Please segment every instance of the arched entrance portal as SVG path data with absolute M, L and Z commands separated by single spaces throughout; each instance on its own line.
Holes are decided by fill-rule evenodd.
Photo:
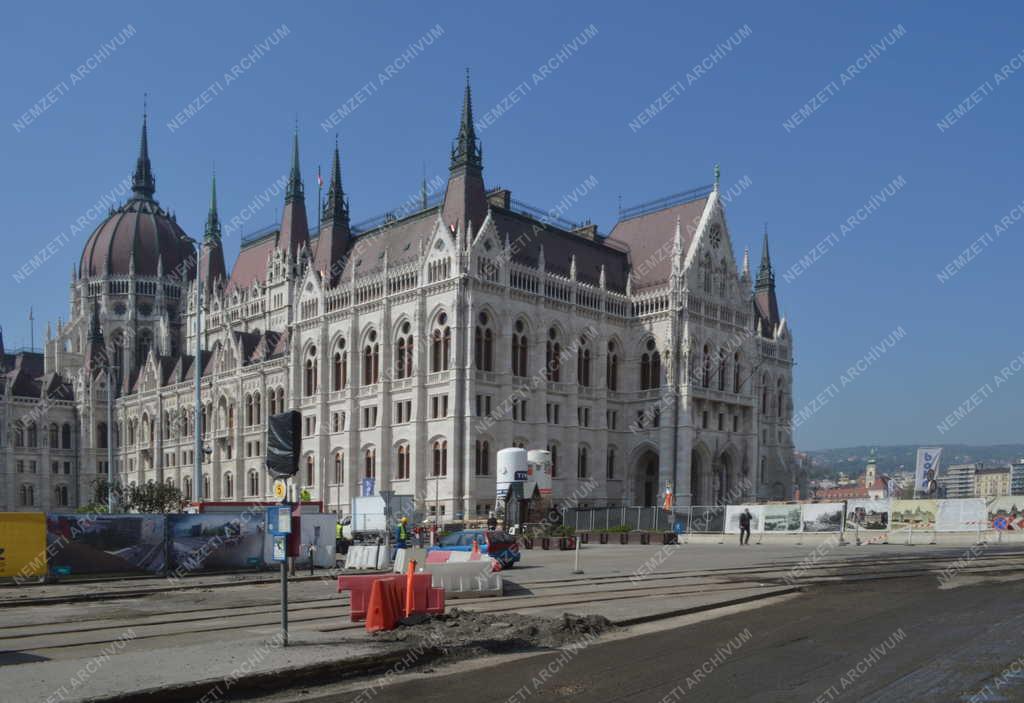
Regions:
M 635 504 L 646 507 L 656 506 L 658 496 L 658 456 L 653 450 L 646 450 L 638 459 L 634 469 L 634 493 Z

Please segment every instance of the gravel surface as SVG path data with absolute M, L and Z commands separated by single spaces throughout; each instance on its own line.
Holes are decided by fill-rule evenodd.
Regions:
M 548 618 L 510 613 L 489 614 L 453 608 L 443 615 L 414 617 L 403 621 L 399 628 L 393 631 L 377 633 L 373 639 L 381 641 L 402 641 L 415 644 L 424 643 L 458 654 L 475 654 L 489 652 L 561 647 L 578 641 L 585 637 L 593 637 L 616 627 L 604 616 L 563 614 L 561 618 Z

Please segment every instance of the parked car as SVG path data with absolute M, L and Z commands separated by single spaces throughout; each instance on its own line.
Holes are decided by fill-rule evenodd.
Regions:
M 431 547 L 428 551 L 438 549 L 456 551 L 471 551 L 474 539 L 477 543 L 480 551 L 497 560 L 504 569 L 512 568 L 520 559 L 521 555 L 515 538 L 502 531 L 476 530 L 462 530 L 443 536 L 436 547 Z

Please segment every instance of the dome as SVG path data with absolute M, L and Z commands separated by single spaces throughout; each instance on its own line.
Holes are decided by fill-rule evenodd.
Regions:
M 155 182 L 148 154 L 147 121 L 144 115 L 139 155 L 132 181 L 132 198 L 115 210 L 94 231 L 85 245 L 80 261 L 79 276 L 85 278 L 113 275 L 129 275 L 133 268 L 136 276 L 156 276 L 162 264 L 163 275 L 194 277 L 194 267 L 187 264 L 194 256 L 194 249 L 191 241 L 172 216 L 162 209 L 154 198 Z
M 194 248 L 184 231 L 154 200 L 142 197 L 133 197 L 98 226 L 85 245 L 80 262 L 79 276 L 85 278 L 129 274 L 134 260 L 134 274 L 138 276 L 157 276 L 159 262 L 162 258 L 162 270 L 165 275 L 172 275 L 187 268 L 186 274 L 195 267 L 182 265 L 193 257 Z

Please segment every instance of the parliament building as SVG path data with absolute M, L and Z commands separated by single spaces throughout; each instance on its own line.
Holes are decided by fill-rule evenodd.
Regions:
M 663 504 L 667 490 L 676 506 L 789 498 L 802 487 L 791 434 L 793 343 L 792 325 L 780 315 L 766 232 L 755 278 L 747 254 L 737 263 L 716 172 L 714 184 L 623 211 L 609 234 L 521 204 L 508 189 L 486 187 L 467 82 L 446 185 L 372 221 L 352 224 L 336 146 L 321 212 L 309 218 L 295 135 L 280 224 L 244 238 L 237 261 L 226 267 L 214 182 L 204 232 L 194 241 L 157 198 L 145 117 L 130 196 L 91 233 L 71 278 L 69 317 L 48 330 L 43 351 L 0 352 L 0 509 L 66 511 L 90 502 L 95 478 L 106 475 L 109 440 L 121 483 L 168 482 L 194 500 L 195 432 L 202 436 L 202 499 L 217 501 L 271 500 L 273 488 L 264 467 L 268 416 L 293 408 L 302 414 L 302 451 L 297 481 L 327 509 L 348 514 L 354 496 L 385 490 L 414 496 L 423 513 L 449 519 L 485 515 L 495 505 L 496 451 L 511 446 L 550 450 L 554 464 L 553 499 L 556 504 L 646 506 Z M 202 409 L 197 427 L 194 397 L 195 376 L 200 376 Z

